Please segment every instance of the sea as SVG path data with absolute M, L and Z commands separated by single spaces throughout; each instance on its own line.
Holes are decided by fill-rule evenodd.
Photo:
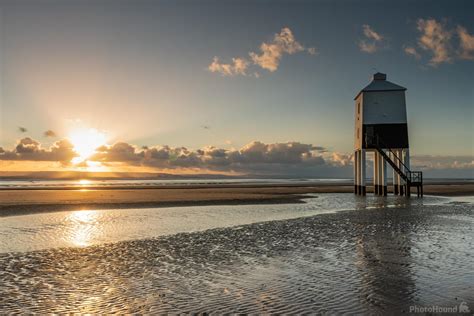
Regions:
M 349 185 L 353 183 L 353 179 L 345 178 L 249 178 L 235 178 L 213 179 L 205 179 L 201 178 L 199 179 L 109 179 L 99 180 L 95 179 L 53 180 L 24 179 L 18 180 L 10 180 L 0 179 L 0 189 L 12 189 L 17 188 L 34 189 L 61 188 L 68 187 L 73 188 L 94 187 L 103 188 L 126 187 L 133 187 L 178 186 L 197 186 L 201 185 L 205 186 L 212 185 L 279 185 L 296 185 L 300 184 L 304 185 L 319 184 L 345 184 Z M 439 178 L 423 179 L 426 184 L 435 183 L 474 183 L 474 179 L 471 178 L 463 179 Z M 369 177 L 368 184 L 371 181 Z

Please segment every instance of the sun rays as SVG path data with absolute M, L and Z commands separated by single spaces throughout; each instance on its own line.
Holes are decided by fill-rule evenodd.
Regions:
M 79 156 L 74 158 L 72 161 L 75 165 L 76 164 L 84 162 L 94 154 L 96 149 L 101 146 L 106 144 L 106 135 L 93 128 L 83 128 L 72 131 L 70 135 L 69 139 L 73 146 L 75 151 Z

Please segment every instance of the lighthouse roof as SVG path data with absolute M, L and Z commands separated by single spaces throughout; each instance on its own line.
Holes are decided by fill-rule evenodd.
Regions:
M 384 91 L 403 91 L 407 90 L 406 88 L 398 85 L 386 80 L 386 74 L 380 73 L 378 72 L 373 75 L 373 79 L 369 85 L 368 85 L 359 92 L 354 99 L 358 99 L 356 98 L 363 92 Z

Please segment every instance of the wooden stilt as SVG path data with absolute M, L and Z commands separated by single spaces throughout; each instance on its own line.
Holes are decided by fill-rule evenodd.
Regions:
M 358 151 L 355 151 L 354 154 L 354 194 L 358 195 Z
M 366 151 L 365 149 L 361 149 L 360 152 L 360 180 L 361 190 L 360 194 L 363 196 L 367 195 L 366 194 Z

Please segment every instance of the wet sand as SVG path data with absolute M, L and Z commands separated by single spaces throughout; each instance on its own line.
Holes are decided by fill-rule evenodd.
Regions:
M 465 301 L 472 311 L 474 304 L 474 234 L 474 213 L 471 203 L 449 203 L 437 206 L 420 204 L 402 208 L 388 208 L 348 211 L 287 220 L 265 222 L 193 233 L 183 233 L 156 238 L 121 242 L 82 248 L 63 248 L 29 252 L 0 254 L 0 307 L 4 313 L 164 313 L 319 313 L 396 314 L 408 312 L 410 306 L 456 306 Z
M 348 193 L 353 192 L 353 185 L 299 185 L 223 185 L 217 186 L 213 185 L 196 187 L 190 186 L 160 187 L 154 188 L 144 187 L 130 188 L 112 188 L 108 189 L 89 187 L 81 189 L 73 188 L 40 190 L 36 189 L 6 189 L 0 190 L 0 216 L 6 216 L 39 212 L 88 209 L 139 208 L 202 205 L 258 204 L 279 203 L 300 203 L 304 193 Z M 425 194 L 448 196 L 474 195 L 474 184 L 469 183 L 461 184 L 429 184 L 424 187 Z M 372 189 L 368 187 L 368 194 Z

